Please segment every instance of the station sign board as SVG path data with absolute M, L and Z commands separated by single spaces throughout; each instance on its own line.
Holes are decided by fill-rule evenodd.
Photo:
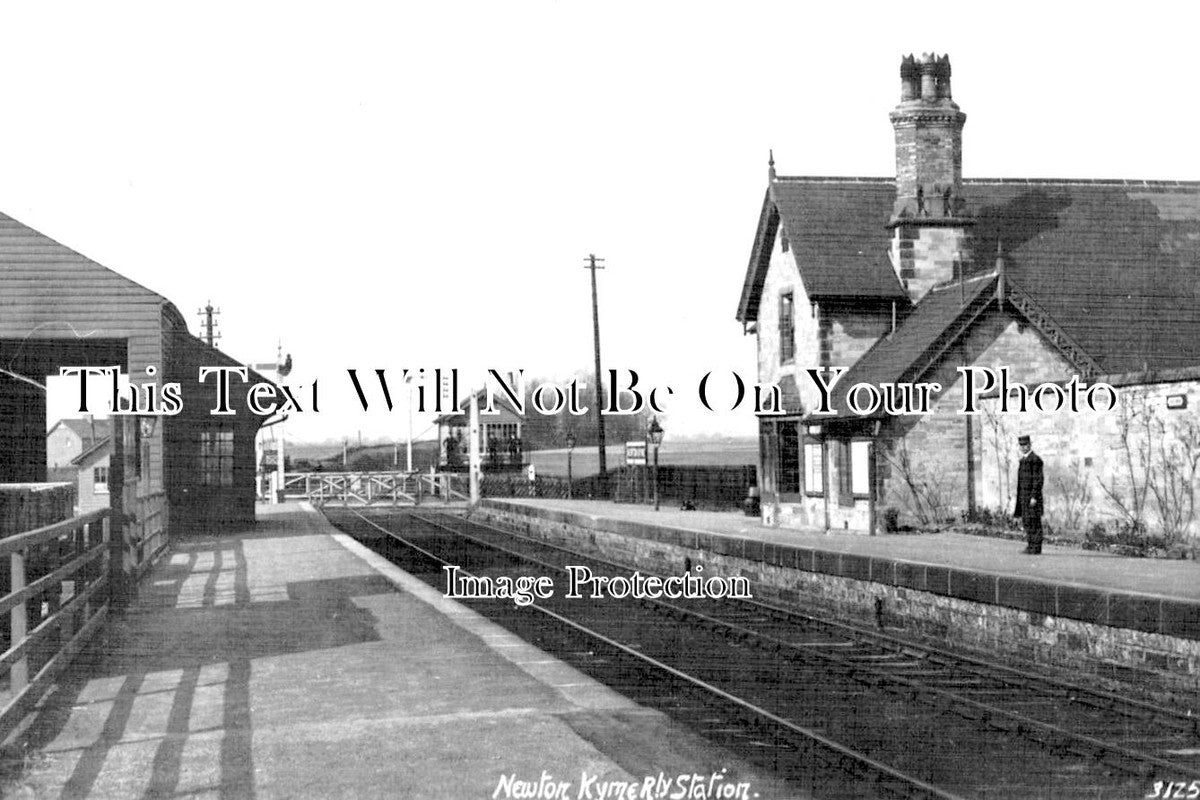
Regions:
M 645 466 L 647 463 L 647 443 L 644 441 L 627 441 L 625 444 L 625 462 L 627 466 Z

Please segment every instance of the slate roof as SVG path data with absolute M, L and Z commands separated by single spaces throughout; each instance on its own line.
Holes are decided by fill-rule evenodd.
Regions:
M 975 218 L 973 230 L 976 273 L 993 270 L 997 243 L 1002 243 L 1008 274 L 1041 308 L 1107 372 L 1176 368 L 1200 363 L 1200 182 L 977 179 L 964 181 L 964 195 Z M 888 275 L 895 281 L 887 255 L 889 232 L 886 228 L 894 199 L 893 179 L 781 178 L 773 182 L 764 203 L 764 216 L 775 212 L 795 251 L 806 290 L 816 298 L 833 295 L 864 299 L 889 297 Z M 760 252 L 771 247 L 768 226 L 760 224 L 738 311 L 739 322 L 755 321 L 766 269 Z M 901 327 L 923 318 L 914 312 Z
M 111 423 L 108 418 L 96 419 L 92 422 L 84 418 L 62 418 L 47 433 L 47 437 L 56 428 L 60 426 L 70 429 L 83 441 L 85 450 L 93 444 L 93 423 L 95 432 L 95 440 L 105 439 L 111 435 Z
M 846 296 L 907 300 L 907 295 L 891 267 L 888 257 L 889 233 L 886 227 L 895 197 L 894 180 L 875 178 L 780 178 L 769 185 L 740 303 L 737 319 L 744 322 L 757 319 L 757 308 L 776 231 L 780 226 L 787 236 L 801 270 L 805 290 L 811 299 Z
M 78 466 L 83 466 L 95 457 L 107 454 L 103 452 L 109 447 L 111 441 L 111 437 L 106 437 L 96 442 L 92 447 L 86 449 L 73 459 L 71 463 Z

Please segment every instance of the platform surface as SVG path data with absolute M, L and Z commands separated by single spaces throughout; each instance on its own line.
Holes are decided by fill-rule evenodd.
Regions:
M 520 796 L 517 781 L 538 782 L 544 774 L 571 784 L 570 798 L 590 779 L 591 797 L 602 783 L 727 771 L 727 780 L 748 781 L 761 799 L 798 796 L 651 710 L 636 705 L 431 589 L 333 529 L 321 515 L 297 505 L 260 507 L 257 526 L 228 536 L 177 541 L 141 585 L 138 599 L 68 671 L 7 756 L 24 762 L 24 769 L 0 788 L 10 797 L 435 798 L 442 800 Z
M 867 534 L 765 526 L 757 519 L 738 512 L 686 511 L 665 507 L 656 512 L 651 506 L 588 500 L 566 500 L 503 498 L 505 504 L 578 513 L 597 519 L 625 520 L 642 524 L 744 537 L 772 543 L 905 561 L 1112 591 L 1200 602 L 1200 563 L 1195 561 L 1140 558 L 1046 544 L 1040 556 L 1023 554 L 1024 542 L 951 532 L 871 536 Z

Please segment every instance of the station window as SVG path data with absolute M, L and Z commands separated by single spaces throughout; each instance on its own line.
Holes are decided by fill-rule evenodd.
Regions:
M 869 494 L 869 442 L 864 440 L 838 442 L 838 480 L 839 500 L 846 504 L 851 504 L 854 498 L 866 498 Z
M 775 494 L 778 490 L 776 478 L 778 441 L 775 424 L 769 421 L 760 423 L 760 461 L 762 465 L 761 482 L 761 489 L 763 497 Z
M 869 495 L 870 482 L 869 478 L 870 462 L 870 443 L 865 440 L 852 441 L 850 446 L 851 466 L 851 491 L 857 497 L 865 497 Z
M 808 495 L 819 496 L 824 495 L 823 478 L 823 467 L 822 446 L 820 442 L 809 442 L 804 445 L 805 460 L 805 490 Z
M 486 425 L 486 439 L 494 438 L 503 442 L 508 442 L 509 439 L 518 437 L 518 425 L 515 423 L 497 423 Z
M 791 363 L 795 357 L 794 295 L 790 291 L 780 295 L 779 302 L 779 318 L 778 322 L 779 334 L 779 348 L 781 364 Z
M 232 431 L 217 430 L 200 432 L 200 470 L 201 484 L 208 486 L 233 486 L 233 461 L 234 439 Z
M 782 495 L 797 494 L 801 491 L 800 484 L 801 475 L 800 442 L 798 426 L 795 422 L 784 422 L 778 424 L 778 449 L 776 465 L 776 485 L 778 492 Z
M 93 468 L 93 490 L 94 494 L 105 494 L 109 493 L 109 466 L 97 466 Z

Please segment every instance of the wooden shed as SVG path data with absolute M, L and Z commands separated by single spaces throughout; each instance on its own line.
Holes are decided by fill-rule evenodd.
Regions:
M 183 530 L 252 522 L 254 518 L 254 435 L 263 420 L 244 409 L 244 392 L 233 391 L 234 415 L 210 416 L 215 390 L 197 380 L 200 366 L 241 366 L 235 360 L 189 335 L 184 317 L 168 299 L 0 213 L 0 444 L 0 483 L 46 482 L 46 377 L 58 375 L 61 367 L 119 367 L 132 384 L 180 383 L 184 410 L 174 417 L 113 415 L 113 448 L 110 481 L 115 502 L 143 528 L 139 541 L 154 537 L 156 546 L 166 529 Z M 105 399 L 97 398 L 101 413 L 108 408 Z

